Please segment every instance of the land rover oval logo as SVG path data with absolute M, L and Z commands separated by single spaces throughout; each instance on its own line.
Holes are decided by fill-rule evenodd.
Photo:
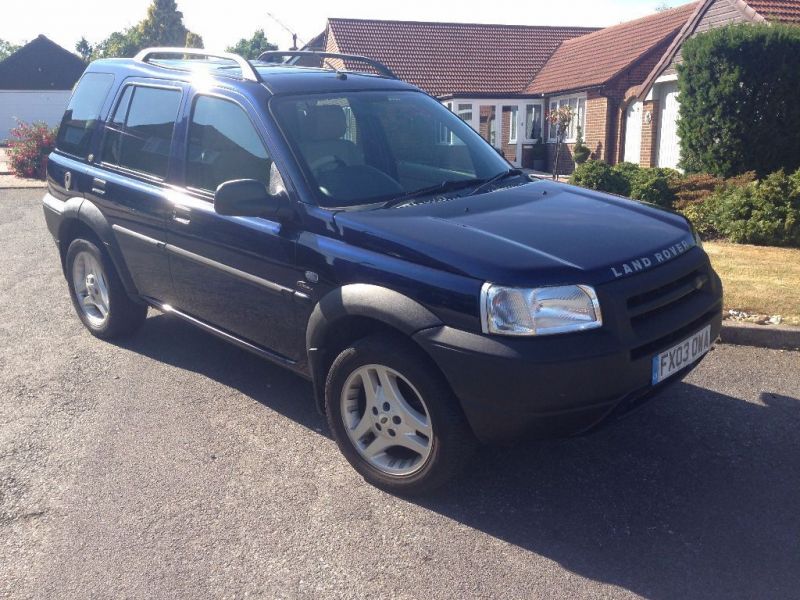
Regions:
M 72 175 L 70 171 L 67 171 L 64 176 L 64 186 L 67 191 L 71 190 L 72 186 Z

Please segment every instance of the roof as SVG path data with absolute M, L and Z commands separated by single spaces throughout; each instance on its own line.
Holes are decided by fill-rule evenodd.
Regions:
M 0 89 L 9 90 L 71 90 L 87 66 L 80 58 L 42 35 L 39 36 L 0 62 Z
M 759 14 L 767 20 L 773 20 L 788 23 L 800 23 L 800 0 L 747 0 L 747 4 Z
M 328 22 L 328 51 L 362 55 L 381 61 L 392 69 L 399 77 L 416 85 L 436 96 L 478 94 L 508 95 L 520 93 L 561 43 L 567 40 L 596 30 L 592 28 L 414 22 L 331 18 Z
M 541 69 L 527 88 L 527 92 L 537 94 L 593 88 L 605 84 L 660 45 L 675 37 L 695 12 L 699 4 L 692 3 L 603 29 L 565 42 L 559 47 L 545 66 Z

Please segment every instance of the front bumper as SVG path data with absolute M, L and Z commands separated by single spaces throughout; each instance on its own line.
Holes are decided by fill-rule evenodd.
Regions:
M 619 282 L 598 290 L 605 321 L 601 329 L 571 334 L 526 338 L 509 338 L 466 332 L 445 326 L 418 332 L 414 338 L 435 361 L 449 382 L 478 438 L 487 442 L 507 441 L 525 435 L 544 438 L 579 434 L 594 427 L 611 415 L 616 416 L 637 405 L 670 383 L 678 381 L 696 365 L 698 361 L 657 386 L 651 384 L 653 356 L 710 324 L 712 341 L 719 336 L 722 317 L 722 292 L 719 280 L 701 250 L 693 256 L 658 269 L 659 273 Z M 643 290 L 667 291 L 674 297 L 676 293 L 663 285 L 664 280 L 683 281 L 699 272 L 706 273 L 704 287 L 672 304 L 660 305 L 650 318 L 630 317 L 631 298 L 640 299 Z

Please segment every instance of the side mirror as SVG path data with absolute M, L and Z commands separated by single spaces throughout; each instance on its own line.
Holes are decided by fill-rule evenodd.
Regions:
M 241 179 L 224 182 L 218 186 L 214 196 L 214 207 L 216 212 L 221 215 L 232 216 L 249 216 L 262 217 L 278 221 L 286 220 L 293 214 L 289 206 L 289 199 L 285 192 L 274 195 L 270 194 L 265 184 L 257 180 L 247 179 Z
M 495 150 L 501 157 L 505 158 L 505 153 L 503 149 L 501 148 L 496 148 L 495 146 Z

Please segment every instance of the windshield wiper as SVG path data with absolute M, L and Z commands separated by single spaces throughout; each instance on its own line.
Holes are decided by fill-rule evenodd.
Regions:
M 460 189 L 474 185 L 480 182 L 473 179 L 467 180 L 445 180 L 435 185 L 411 191 L 388 201 L 381 205 L 382 208 L 391 208 L 402 204 L 410 200 L 420 197 L 436 193 L 442 193 Z
M 469 196 L 475 195 L 495 183 L 509 177 L 525 174 L 523 170 L 516 168 L 512 168 L 501 172 L 483 182 L 470 193 Z

